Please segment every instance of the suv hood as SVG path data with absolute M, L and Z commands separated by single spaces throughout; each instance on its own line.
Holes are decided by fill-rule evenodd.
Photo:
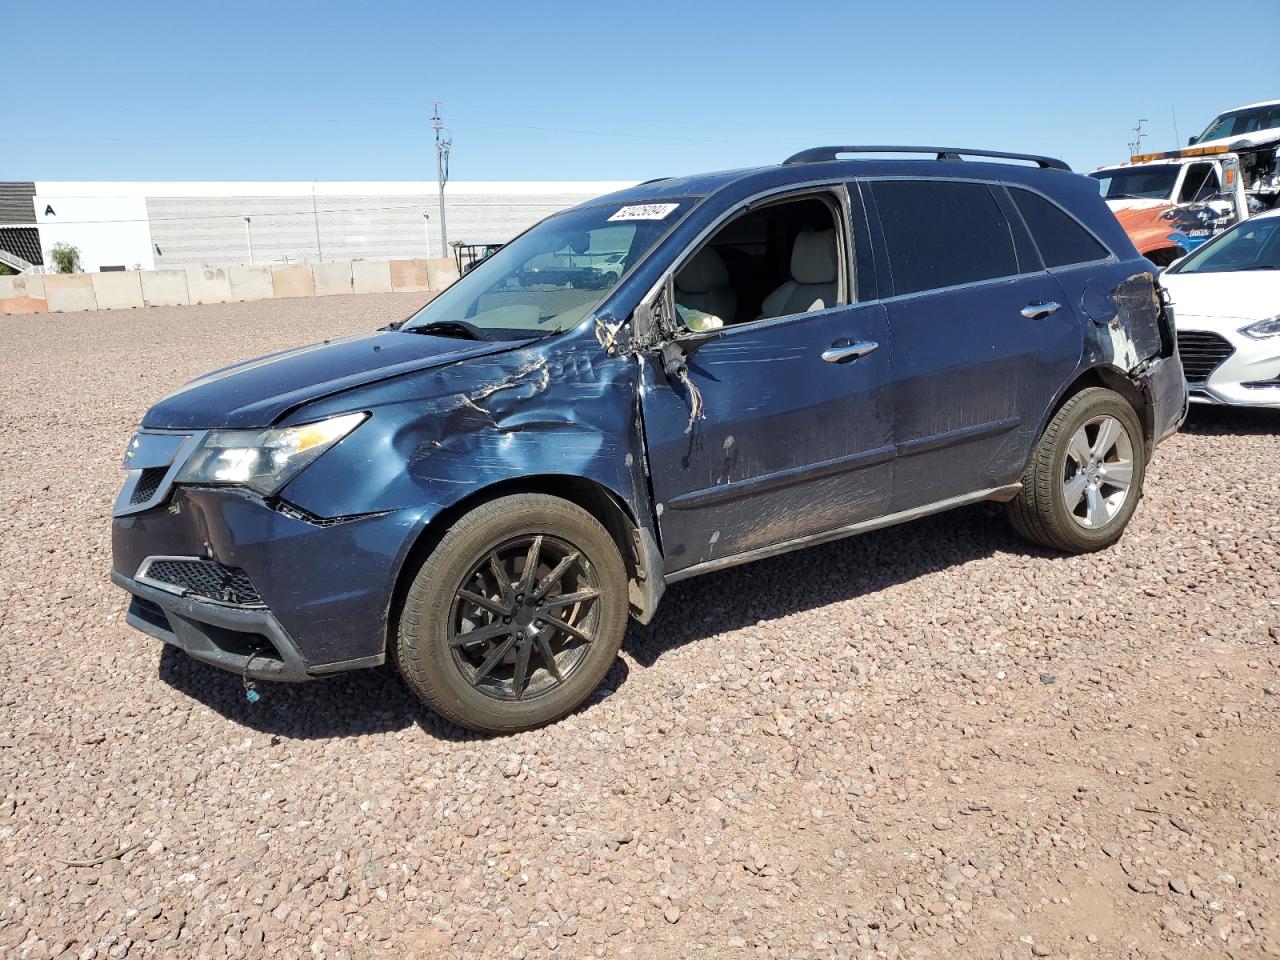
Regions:
M 301 404 L 389 378 L 471 358 L 509 350 L 526 342 L 522 340 L 480 342 L 395 331 L 377 331 L 271 354 L 203 374 L 162 399 L 147 412 L 141 425 L 151 429 L 266 428 Z

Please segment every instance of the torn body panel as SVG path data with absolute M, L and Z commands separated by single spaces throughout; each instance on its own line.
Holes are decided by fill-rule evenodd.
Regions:
M 1059 277 L 1067 296 L 1073 299 L 1084 319 L 1082 352 L 1077 376 L 1094 370 L 1105 383 L 1128 396 L 1143 420 L 1149 455 L 1159 442 L 1180 427 L 1188 408 L 1185 380 L 1178 355 L 1172 313 L 1161 299 L 1153 272 L 1146 270 L 1133 271 L 1134 262 L 1127 262 L 1088 272 L 1078 271 L 1063 272 Z
M 132 579 L 146 551 L 163 541 L 166 553 L 209 558 L 246 571 L 261 591 L 263 601 L 298 647 L 306 668 L 336 660 L 383 656 L 397 581 L 413 546 L 438 516 L 491 487 L 538 478 L 591 482 L 620 505 L 628 517 L 628 536 L 618 538 L 637 580 L 636 610 L 650 617 L 661 589 L 661 559 L 650 513 L 638 403 L 638 367 L 634 359 L 606 353 L 586 326 L 562 337 L 473 356 L 469 363 L 434 365 L 325 396 L 283 418 L 282 424 L 309 422 L 354 409 L 369 411 L 369 420 L 281 490 L 278 505 L 238 489 L 173 489 L 164 508 L 117 519 L 115 526 L 115 572 Z
M 323 517 L 354 512 L 419 507 L 428 518 L 488 487 L 526 477 L 563 475 L 590 480 L 610 491 L 637 517 L 646 513 L 646 486 L 642 473 L 642 440 L 636 420 L 637 372 L 633 360 L 603 352 L 588 328 L 570 335 L 455 366 L 440 367 L 362 390 L 357 402 L 371 413 L 370 429 L 357 430 L 283 491 L 288 500 Z M 350 408 L 353 398 L 334 397 L 308 407 L 302 416 L 312 419 Z
M 886 510 L 892 487 L 892 407 L 889 387 L 891 347 L 885 309 L 881 304 L 865 304 L 733 329 L 704 343 L 684 359 L 688 380 L 702 399 L 702 416 L 691 421 L 690 394 L 685 383 L 671 376 L 658 351 L 642 354 L 644 425 L 666 565 L 669 572 L 849 523 Z M 874 342 L 879 347 L 850 363 L 824 362 L 822 353 L 840 339 Z

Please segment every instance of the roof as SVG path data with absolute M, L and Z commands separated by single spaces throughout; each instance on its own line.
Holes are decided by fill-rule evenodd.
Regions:
M 726 190 L 736 195 L 749 195 L 774 188 L 820 180 L 878 177 L 914 177 L 927 176 L 997 180 L 1034 185 L 1052 180 L 1060 183 L 1062 178 L 1075 178 L 1077 174 L 1055 169 L 1045 169 L 1012 162 L 989 162 L 952 159 L 874 159 L 869 158 L 802 163 L 781 164 L 653 180 L 588 201 L 590 205 L 609 203 L 645 203 L 678 198 L 700 198 Z
M 1231 108 L 1221 111 L 1218 116 L 1243 110 L 1266 106 L 1280 105 L 1280 100 L 1266 100 Z

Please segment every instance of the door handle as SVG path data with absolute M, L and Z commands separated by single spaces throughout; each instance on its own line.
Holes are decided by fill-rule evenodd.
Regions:
M 1050 301 L 1033 301 L 1021 309 L 1021 313 L 1025 318 L 1033 320 L 1043 319 L 1060 309 L 1060 304 Z
M 844 363 L 854 360 L 871 352 L 878 348 L 878 343 L 870 341 L 861 341 L 853 342 L 846 340 L 837 340 L 827 349 L 822 352 L 821 359 L 829 363 Z

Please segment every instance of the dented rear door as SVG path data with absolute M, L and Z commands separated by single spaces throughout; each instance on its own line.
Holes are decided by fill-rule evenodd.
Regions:
M 895 350 L 894 392 L 896 463 L 892 511 L 906 510 L 1007 485 L 1019 479 L 1043 417 L 1080 362 L 1081 322 L 1058 282 L 1047 272 L 1020 227 L 1015 236 L 1004 197 L 988 183 L 962 180 L 893 178 L 868 182 L 893 282 L 893 295 L 885 301 Z

